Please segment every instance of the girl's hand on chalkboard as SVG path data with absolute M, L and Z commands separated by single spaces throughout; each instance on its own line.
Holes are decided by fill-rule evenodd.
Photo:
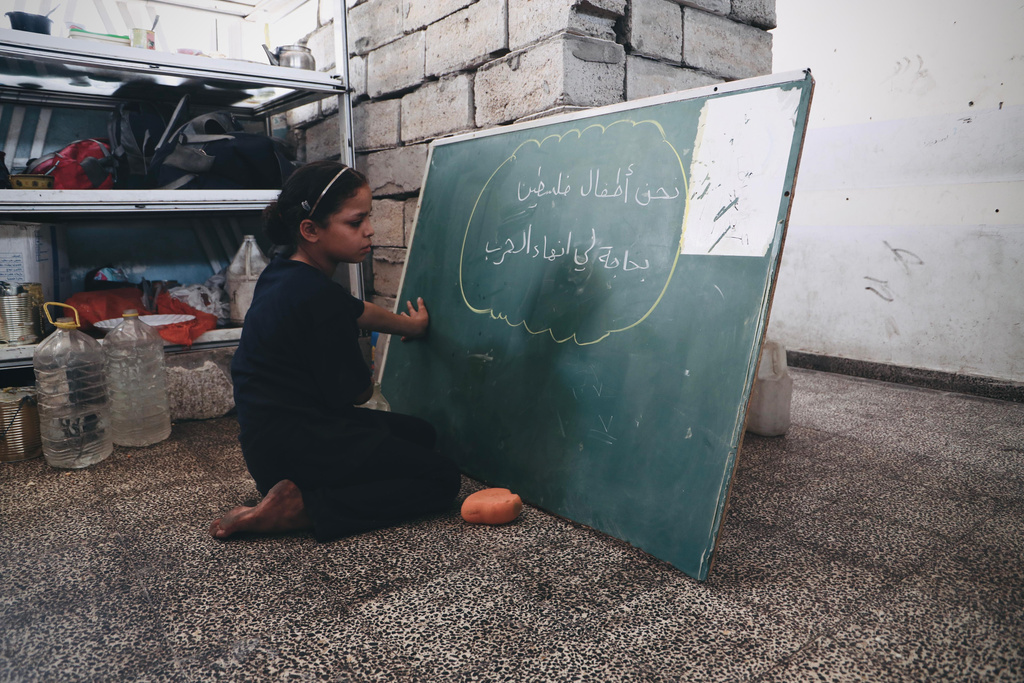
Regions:
M 402 341 L 407 341 L 413 339 L 420 338 L 426 335 L 429 324 L 429 316 L 422 297 L 418 297 L 415 308 L 411 301 L 407 301 L 408 313 L 402 313 L 403 318 L 408 316 L 411 330 L 402 336 Z

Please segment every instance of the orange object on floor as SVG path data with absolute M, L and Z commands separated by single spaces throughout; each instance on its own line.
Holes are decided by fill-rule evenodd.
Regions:
M 517 518 L 523 509 L 523 504 L 519 495 L 511 493 L 510 489 L 500 488 L 488 488 L 469 495 L 465 500 L 461 508 L 461 513 L 464 520 L 470 523 L 498 525 L 510 522 Z

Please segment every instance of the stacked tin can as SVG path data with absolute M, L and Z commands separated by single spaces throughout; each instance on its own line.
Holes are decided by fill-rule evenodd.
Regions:
M 35 389 L 31 387 L 13 387 L 0 390 L 0 462 L 12 462 L 39 457 L 42 453 L 39 421 Z
M 15 283 L 0 281 L 0 343 L 11 345 L 24 345 L 37 343 L 42 336 L 40 310 L 43 300 L 41 283 Z

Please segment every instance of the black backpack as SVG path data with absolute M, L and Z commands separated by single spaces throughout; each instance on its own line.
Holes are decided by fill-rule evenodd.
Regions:
M 121 102 L 110 115 L 108 123 L 108 136 L 111 146 L 111 152 L 117 163 L 116 186 L 120 188 L 143 188 L 149 185 L 149 170 L 158 144 L 167 127 L 167 123 L 160 111 L 154 104 L 147 102 Z
M 297 165 L 287 159 L 283 141 L 264 135 L 244 132 L 240 124 L 229 112 L 217 111 L 193 118 L 162 140 L 155 153 L 151 165 L 150 176 L 153 186 L 162 189 L 279 189 Z M 172 126 L 184 104 L 184 99 L 172 119 Z

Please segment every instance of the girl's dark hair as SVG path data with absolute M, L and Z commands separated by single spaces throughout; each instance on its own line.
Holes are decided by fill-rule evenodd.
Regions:
M 368 185 L 366 177 L 360 172 L 337 161 L 317 161 L 305 165 L 294 171 L 287 179 L 277 199 L 266 207 L 263 212 L 264 229 L 269 240 L 278 247 L 275 251 L 287 255 L 295 252 L 299 240 L 299 223 L 308 218 L 320 225 L 326 225 L 327 218 L 336 211 L 361 188 Z M 337 178 L 321 199 L 321 194 L 341 170 L 348 169 Z

